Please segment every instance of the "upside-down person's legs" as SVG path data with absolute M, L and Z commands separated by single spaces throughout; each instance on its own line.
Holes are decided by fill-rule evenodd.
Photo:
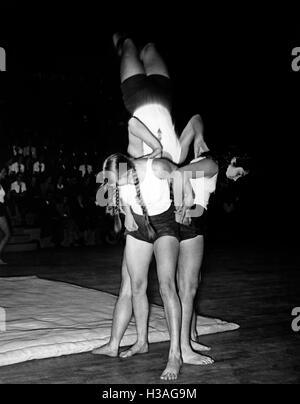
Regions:
M 187 364 L 198 365 L 205 365 L 212 364 L 213 360 L 209 357 L 203 356 L 193 350 L 191 344 L 191 325 L 194 308 L 194 301 L 198 287 L 200 269 L 202 264 L 204 247 L 204 236 L 198 236 L 192 239 L 185 240 L 180 243 L 180 249 L 178 263 L 178 271 L 177 276 L 179 293 L 182 309 L 181 345 L 181 347 L 183 362 Z
M 154 44 L 152 43 L 148 43 L 142 50 L 140 54 L 140 59 L 142 60 L 146 74 L 147 76 L 152 75 L 161 75 L 166 77 L 169 78 L 169 75 L 167 67 L 163 59 L 157 50 Z
M 180 137 L 181 150 L 181 154 L 179 164 L 184 163 L 187 157 L 191 143 L 194 141 L 194 158 L 199 157 L 203 152 L 210 151 L 204 140 L 203 133 L 204 132 L 203 123 L 200 115 L 198 114 L 192 117 L 184 129 Z
M 180 347 L 181 310 L 179 298 L 176 289 L 176 281 L 175 283 L 179 243 L 175 237 L 165 236 L 160 238 L 155 242 L 154 247 L 160 291 L 165 310 L 170 337 L 170 348 L 167 366 L 161 376 L 161 379 L 166 380 L 176 380 L 180 371 L 182 365 L 182 361 Z
M 112 357 L 118 357 L 119 348 L 121 341 L 131 319 L 132 315 L 132 296 L 131 283 L 127 267 L 126 258 L 125 252 L 124 251 L 122 266 L 122 281 L 119 296 L 114 309 L 112 329 L 111 334 L 110 341 L 105 345 L 93 351 L 93 354 L 104 355 Z
M 136 75 L 141 74 L 145 74 L 145 70 L 142 62 L 139 57 L 139 53 L 134 43 L 131 38 L 127 38 L 123 40 L 120 46 L 121 59 L 120 62 L 120 78 L 122 83 L 129 78 Z M 113 37 L 113 41 L 116 47 L 119 39 L 118 36 L 118 32 Z
M 149 305 L 147 295 L 148 272 L 153 253 L 153 244 L 138 240 L 130 236 L 127 236 L 125 249 L 128 272 L 131 280 L 132 298 L 133 307 L 137 331 L 137 341 L 130 349 L 125 351 L 120 354 L 120 357 L 127 358 L 137 354 L 146 353 L 148 352 L 148 325 Z
M 0 265 L 4 265 L 6 264 L 2 259 L 2 254 L 3 250 L 9 239 L 10 235 L 10 230 L 7 221 L 8 220 L 4 217 L 0 217 L 0 237 L 2 237 L 0 243 Z M 3 233 L 3 237 L 2 235 L 1 233 Z
M 120 38 L 118 33 L 113 36 L 113 41 L 116 47 L 119 49 L 121 57 L 120 68 L 120 72 L 121 84 L 128 79 L 137 75 L 146 75 L 145 69 L 142 61 L 139 56 L 138 50 L 133 42 L 130 38 Z M 129 142 L 127 151 L 129 155 L 135 158 L 142 157 L 143 155 L 143 141 L 154 150 L 151 158 L 158 156 L 160 157 L 162 147 L 158 139 L 150 132 L 148 128 L 144 126 L 142 122 L 139 122 L 136 118 L 132 117 L 129 122 L 128 127 Z M 120 46 L 117 42 L 121 42 Z

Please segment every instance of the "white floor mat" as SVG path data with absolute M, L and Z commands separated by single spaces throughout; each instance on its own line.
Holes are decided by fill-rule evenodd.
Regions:
M 105 344 L 109 338 L 111 330 L 113 309 L 117 298 L 110 294 L 65 283 L 46 280 L 35 277 L 16 277 L 14 278 L 0 278 L 0 366 L 23 362 L 35 359 L 40 359 L 72 354 L 87 352 Z M 160 342 L 169 340 L 164 311 L 160 306 L 151 305 L 149 332 L 149 339 L 150 343 Z M 197 324 L 199 335 L 235 330 L 240 327 L 236 324 L 229 323 L 216 319 L 198 317 Z M 136 338 L 135 325 L 132 320 L 120 345 L 125 346 L 135 343 Z

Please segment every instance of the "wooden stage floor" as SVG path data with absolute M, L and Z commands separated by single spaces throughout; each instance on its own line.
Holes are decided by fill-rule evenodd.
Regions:
M 224 241 L 210 240 L 207 244 L 206 257 L 203 270 L 203 281 L 198 298 L 198 311 L 205 316 L 216 317 L 239 323 L 242 328 L 238 331 L 202 337 L 201 342 L 212 347 L 211 355 L 217 362 L 212 366 L 206 367 L 184 366 L 177 384 L 193 383 L 197 384 L 206 383 L 218 384 L 231 383 L 264 383 L 271 384 L 300 382 L 300 333 L 293 332 L 291 328 L 292 317 L 291 312 L 294 307 L 300 307 L 300 259 L 296 248 L 282 245 L 280 241 L 273 243 L 241 241 L 237 243 L 228 239 Z M 35 361 L 0 368 L 0 384 L 18 383 L 72 383 L 102 384 L 119 383 L 123 384 L 160 383 L 159 377 L 167 360 L 168 343 L 151 344 L 149 354 L 135 357 L 128 360 L 115 359 L 95 356 L 89 353 Z M 117 294 L 120 282 L 120 268 L 122 247 L 105 247 L 96 248 L 52 250 L 6 256 L 10 266 L 0 268 L 0 276 L 19 276 L 36 275 L 42 278 L 58 280 Z M 152 267 L 150 272 L 149 295 L 152 302 L 161 304 L 155 273 Z

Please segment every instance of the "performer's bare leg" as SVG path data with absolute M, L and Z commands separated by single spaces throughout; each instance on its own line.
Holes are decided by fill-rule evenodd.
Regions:
M 146 75 L 146 70 L 144 64 L 144 60 L 140 59 L 139 53 L 134 43 L 130 38 L 120 39 L 120 36 L 117 32 L 113 37 L 113 41 L 118 50 L 121 59 L 120 64 L 120 77 L 121 83 L 125 82 L 128 79 L 137 75 Z M 129 122 L 128 129 L 129 143 L 127 153 L 134 158 L 143 157 L 143 142 L 147 144 L 154 152 L 148 156 L 152 158 L 161 157 L 162 145 L 158 139 L 143 123 L 138 121 L 136 118 L 132 117 Z M 157 54 L 157 62 L 152 57 L 151 62 L 151 66 L 156 64 L 160 67 L 162 64 L 161 58 Z M 149 54 L 153 56 L 153 52 L 150 50 L 146 52 L 146 60 L 148 64 Z
M 107 344 L 97 349 L 92 352 L 93 354 L 104 355 L 112 357 L 117 357 L 119 352 L 119 347 L 122 339 L 130 321 L 132 316 L 132 292 L 130 279 L 126 263 L 125 253 L 124 252 L 122 267 L 122 282 L 118 299 L 114 310 L 113 319 L 112 330 L 110 340 Z
M 180 348 L 181 311 L 180 301 L 176 289 L 175 279 L 176 273 L 176 268 L 178 256 L 178 241 L 175 237 L 165 236 L 160 238 L 155 242 L 154 247 L 155 254 L 157 265 L 157 271 L 161 296 L 163 301 L 170 337 L 170 345 L 168 361 L 166 368 L 162 374 L 160 379 L 167 380 L 177 380 L 182 364 L 182 360 Z
M 187 364 L 198 365 L 206 365 L 214 363 L 211 358 L 201 355 L 193 350 L 190 342 L 191 332 L 191 325 L 194 308 L 194 301 L 198 287 L 199 279 L 199 274 L 203 258 L 204 244 L 204 240 L 203 236 L 198 236 L 189 240 L 185 240 L 180 243 L 180 250 L 178 264 L 178 276 L 177 274 L 179 292 L 182 308 L 181 347 L 183 362 Z
M 120 66 L 120 78 L 122 83 L 129 78 L 136 75 L 141 74 L 146 74 L 143 64 L 139 57 L 139 53 L 134 43 L 131 38 L 125 38 L 120 47 L 120 55 L 121 59 Z M 114 44 L 118 43 L 118 34 L 114 34 L 113 38 Z
M 147 295 L 148 272 L 153 253 L 153 245 L 136 239 L 130 236 L 127 236 L 126 243 L 126 258 L 128 270 L 131 279 L 132 297 L 133 307 L 137 330 L 137 341 L 131 348 L 119 354 L 121 358 L 128 358 L 134 355 L 148 352 L 148 327 L 149 305 Z
M 195 309 L 193 311 L 191 326 L 191 341 L 190 339 L 191 346 L 194 351 L 205 351 L 207 352 L 211 350 L 211 348 L 205 345 L 199 343 L 199 338 L 196 325 L 197 317 Z
M 169 78 L 169 75 L 167 67 L 164 61 L 153 43 L 148 43 L 142 50 L 140 54 L 140 59 L 142 60 L 146 75 L 161 75 L 166 77 Z

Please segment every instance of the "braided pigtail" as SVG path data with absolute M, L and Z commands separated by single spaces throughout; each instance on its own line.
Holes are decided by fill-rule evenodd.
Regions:
M 113 211 L 114 217 L 114 230 L 116 234 L 119 234 L 121 232 L 122 228 L 122 222 L 120 218 L 120 206 L 119 193 L 119 189 L 118 185 L 116 185 L 115 194 L 115 200 L 114 213 Z
M 135 167 L 132 167 L 132 173 L 135 187 L 137 195 L 137 199 L 139 204 L 141 207 L 143 214 L 144 217 L 146 221 L 146 225 L 148 233 L 148 235 L 151 241 L 155 241 L 156 233 L 152 226 L 150 222 L 148 213 L 141 194 L 139 181 Z
M 114 217 L 114 230 L 116 234 L 120 233 L 122 229 L 122 223 L 120 217 L 120 208 L 119 189 L 117 183 L 116 186 L 112 195 L 108 201 L 106 209 L 106 213 Z
M 144 201 L 143 201 L 140 189 L 140 184 L 134 164 L 131 159 L 124 155 L 119 153 L 115 153 L 117 154 L 112 155 L 106 159 L 103 165 L 103 171 L 106 175 L 110 174 L 114 181 L 113 182 L 115 185 L 113 195 L 109 195 L 109 198 L 106 210 L 106 212 L 114 216 L 114 229 L 116 233 L 120 232 L 122 228 L 122 223 L 120 217 L 120 207 L 119 192 L 119 188 L 118 184 L 120 175 L 120 164 L 125 165 L 126 171 L 132 170 L 133 178 L 137 196 L 137 200 L 142 209 L 143 215 L 145 219 L 149 238 L 151 241 L 155 241 L 156 234 L 153 228 L 150 223 L 149 217 Z
M 111 193 L 109 189 L 107 189 L 108 197 L 107 199 L 106 214 L 108 214 L 112 216 L 114 216 L 116 200 L 116 192 L 115 188 L 113 193 Z
M 118 185 L 119 173 L 119 164 L 126 164 L 130 167 L 132 164 L 129 158 L 121 154 L 117 153 L 117 154 L 112 155 L 106 159 L 103 165 L 103 171 L 105 175 L 110 174 L 115 181 L 115 185 L 113 187 L 113 192 L 111 193 L 109 192 L 109 188 L 107 185 L 108 195 L 106 210 L 106 213 L 114 217 L 114 232 L 117 234 L 121 232 L 122 228 L 122 222 L 120 216 L 121 209 L 120 204 L 119 183 Z M 109 183 L 106 179 L 105 184 Z

